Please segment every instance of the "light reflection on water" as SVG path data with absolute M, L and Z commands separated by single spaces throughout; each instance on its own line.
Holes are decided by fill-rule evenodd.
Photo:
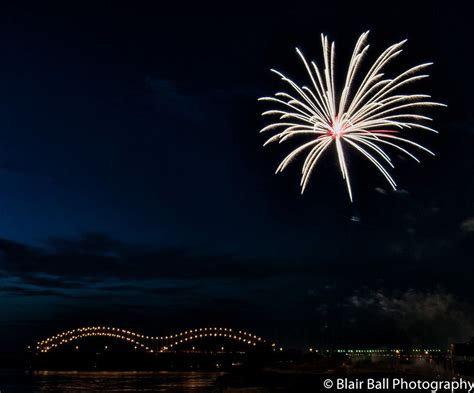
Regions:
M 25 392 L 32 393 L 91 393 L 154 392 L 179 393 L 183 392 L 202 393 L 219 392 L 215 388 L 215 380 L 225 373 L 219 372 L 166 372 L 122 371 L 118 372 L 112 371 L 95 372 L 79 371 L 37 371 L 26 373 L 22 371 L 1 370 L 0 375 L 0 391 L 7 393 L 21 393 Z

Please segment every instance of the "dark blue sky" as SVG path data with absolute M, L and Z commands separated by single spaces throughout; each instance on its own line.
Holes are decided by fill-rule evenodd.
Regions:
M 379 327 L 401 318 L 434 322 L 443 328 L 431 337 L 416 337 L 419 341 L 443 342 L 444 336 L 466 336 L 472 325 L 470 280 L 472 276 L 474 125 L 472 110 L 473 71 L 472 26 L 469 14 L 460 8 L 395 10 L 382 18 L 377 9 L 362 15 L 361 6 L 341 16 L 335 8 L 314 3 L 307 12 L 245 15 L 235 13 L 184 15 L 144 7 L 132 9 L 115 5 L 76 9 L 5 9 L 0 18 L 0 228 L 1 332 L 17 345 L 65 327 L 91 323 L 117 323 L 139 329 L 167 329 L 211 323 L 240 325 L 299 344 L 303 340 L 322 340 L 321 326 L 330 325 L 336 341 L 342 331 L 370 331 L 354 336 L 354 342 L 410 340 L 412 327 L 397 326 L 391 334 Z M 284 147 L 262 148 L 259 96 L 273 92 L 280 84 L 268 71 L 272 66 L 294 75 L 304 75 L 293 49 L 297 44 L 312 58 L 320 56 L 319 32 L 325 32 L 337 41 L 340 58 L 345 58 L 360 33 L 371 28 L 371 56 L 393 42 L 409 37 L 406 53 L 400 60 L 402 68 L 429 60 L 436 62 L 429 82 L 422 87 L 450 108 L 433 112 L 440 136 L 421 134 L 418 139 L 438 153 L 436 158 L 424 157 L 422 165 L 399 161 L 395 175 L 402 190 L 391 194 L 376 171 L 357 157 L 351 158 L 356 202 L 348 203 L 335 161 L 328 157 L 304 197 L 299 195 L 297 165 L 279 177 L 272 174 L 284 152 Z M 420 314 L 407 316 L 403 303 L 419 303 Z M 467 317 L 461 329 L 448 309 Z M 366 326 L 367 314 L 378 323 Z M 336 15 L 342 19 L 337 25 L 330 23 Z

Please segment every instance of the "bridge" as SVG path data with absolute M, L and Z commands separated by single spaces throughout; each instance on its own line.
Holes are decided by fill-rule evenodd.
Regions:
M 151 336 L 116 327 L 106 326 L 88 326 L 64 331 L 37 342 L 35 347 L 37 352 L 42 353 L 47 353 L 60 347 L 81 340 L 93 337 L 101 337 L 119 340 L 129 344 L 138 350 L 151 353 L 156 353 L 174 351 L 178 350 L 188 343 L 199 340 L 217 338 L 237 342 L 249 347 L 263 347 L 269 345 L 265 339 L 249 332 L 225 327 L 207 327 L 191 329 L 166 336 Z

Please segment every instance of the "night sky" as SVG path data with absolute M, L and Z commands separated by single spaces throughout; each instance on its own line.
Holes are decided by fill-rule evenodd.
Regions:
M 102 2 L 100 6 L 73 9 L 4 7 L 0 15 L 0 338 L 3 348 L 14 350 L 61 330 L 96 323 L 122 326 L 149 334 L 166 334 L 183 328 L 218 325 L 247 329 L 294 346 L 329 343 L 336 345 L 385 345 L 422 343 L 445 346 L 450 339 L 463 340 L 474 336 L 474 296 L 472 291 L 474 223 L 473 25 L 471 12 L 460 7 L 375 9 L 368 11 L 361 5 L 343 9 L 320 2 L 275 14 L 254 10 L 185 14 L 153 8 Z M 418 86 L 449 107 L 431 110 L 439 136 L 418 130 L 413 138 L 436 152 L 436 157 L 421 154 L 421 165 L 398 157 L 394 174 L 400 188 L 396 193 L 389 190 L 382 176 L 367 162 L 353 154 L 349 160 L 356 201 L 349 203 L 334 153 L 321 162 L 304 197 L 300 195 L 298 163 L 276 177 L 274 171 L 288 149 L 285 145 L 261 147 L 266 138 L 257 132 L 266 124 L 260 114 L 266 107 L 256 99 L 284 87 L 269 70 L 274 67 L 303 82 L 306 75 L 293 48 L 301 47 L 309 58 L 320 60 L 320 32 L 334 39 L 344 68 L 359 34 L 370 28 L 370 59 L 392 43 L 409 38 L 405 53 L 397 59 L 395 70 L 434 60 L 429 79 Z

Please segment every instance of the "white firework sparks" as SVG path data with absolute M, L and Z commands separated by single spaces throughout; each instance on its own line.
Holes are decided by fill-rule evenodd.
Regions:
M 298 85 L 278 71 L 271 69 L 292 88 L 292 94 L 278 92 L 272 97 L 265 97 L 258 99 L 278 104 L 279 109 L 266 111 L 261 115 L 277 115 L 279 120 L 265 127 L 260 131 L 278 130 L 277 134 L 268 139 L 264 145 L 274 142 L 282 142 L 296 136 L 311 136 L 310 140 L 302 144 L 291 152 L 278 166 L 276 173 L 283 171 L 293 159 L 303 153 L 307 153 L 302 169 L 301 185 L 303 193 L 318 161 L 325 151 L 335 145 L 342 176 L 346 183 L 350 200 L 353 200 L 348 168 L 345 157 L 345 148 L 350 147 L 360 153 L 378 169 L 395 191 L 396 183 L 385 166 L 394 167 L 391 159 L 383 147 L 389 146 L 419 162 L 418 158 L 405 148 L 410 146 L 434 155 L 431 151 L 419 144 L 397 135 L 403 129 L 420 129 L 438 132 L 422 123 L 433 119 L 414 113 L 417 107 L 446 105 L 430 101 L 430 96 L 423 94 L 398 94 L 398 90 L 408 84 L 429 77 L 420 72 L 433 63 L 424 63 L 408 69 L 393 78 L 386 78 L 382 72 L 384 66 L 400 54 L 405 40 L 391 46 L 379 56 L 357 86 L 355 79 L 359 67 L 369 47 L 366 43 L 368 31 L 361 35 L 356 44 L 349 65 L 341 93 L 336 91 L 335 82 L 335 43 L 329 44 L 327 36 L 321 35 L 325 69 L 321 72 L 315 62 L 309 63 L 298 48 L 296 50 L 304 65 L 311 83 L 310 87 Z

